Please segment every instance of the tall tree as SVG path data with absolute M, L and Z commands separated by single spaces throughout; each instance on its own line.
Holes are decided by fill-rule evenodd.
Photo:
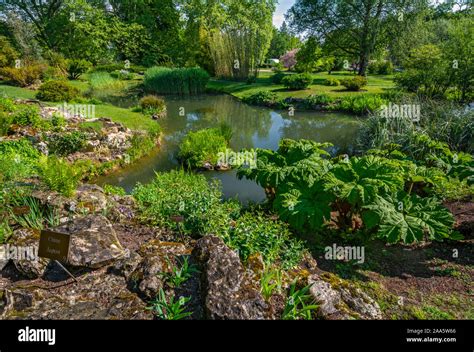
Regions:
M 297 0 L 295 4 L 289 11 L 287 15 L 292 27 L 299 32 L 314 36 L 340 50 L 344 52 L 351 57 L 357 57 L 359 61 L 359 74 L 365 76 L 371 56 L 380 44 L 384 44 L 386 37 L 386 28 L 384 24 L 387 19 L 396 17 L 401 18 L 425 1 L 424 0 L 415 2 L 406 0 Z
M 32 23 L 35 29 L 36 39 L 44 46 L 50 49 L 54 49 L 57 44 L 56 40 L 57 24 L 54 19 L 61 11 L 64 7 L 66 3 L 66 0 L 7 0 L 9 1 L 0 2 L 0 12 L 8 17 L 14 15 L 18 15 L 23 20 L 28 23 Z
M 283 22 L 282 26 L 278 29 L 274 27 L 273 30 L 273 35 L 269 50 L 267 56 L 269 58 L 279 58 L 289 51 L 293 49 L 298 48 L 301 44 L 300 39 L 291 33 L 286 22 Z
M 206 25 L 209 32 L 209 45 L 214 64 L 216 75 L 220 77 L 239 79 L 246 79 L 250 76 L 257 76 L 259 66 L 263 61 L 270 45 L 272 33 L 272 20 L 276 5 L 276 0 L 208 0 L 206 19 Z

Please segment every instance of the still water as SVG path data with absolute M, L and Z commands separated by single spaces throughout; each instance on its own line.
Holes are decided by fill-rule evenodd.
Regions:
M 244 104 L 229 95 L 207 95 L 189 98 L 166 97 L 168 116 L 160 121 L 165 136 L 162 147 L 151 155 L 126 168 L 99 180 L 99 184 L 110 184 L 123 187 L 129 192 L 133 189 L 137 182 L 144 183 L 150 182 L 154 177 L 155 172 L 166 171 L 181 167 L 176 159 L 179 143 L 189 131 L 194 131 L 205 128 L 216 127 L 223 123 L 233 127 L 233 138 L 231 142 L 231 148 L 236 151 L 246 148 L 264 148 L 276 150 L 281 139 L 307 139 L 319 142 L 331 142 L 335 146 L 329 150 L 331 154 L 336 155 L 342 153 L 354 153 L 355 140 L 359 125 L 359 121 L 354 116 L 334 113 L 300 112 L 296 111 L 292 117 L 287 111 L 274 111 L 270 109 L 255 107 Z M 262 189 L 253 182 L 237 179 L 235 171 L 228 172 L 207 172 L 203 174 L 210 179 L 215 177 L 221 181 L 225 198 L 236 198 L 245 203 L 250 201 L 259 202 L 265 200 L 265 195 Z

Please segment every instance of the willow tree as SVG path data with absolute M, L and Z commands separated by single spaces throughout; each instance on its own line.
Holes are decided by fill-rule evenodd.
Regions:
M 216 76 L 223 78 L 242 80 L 258 74 L 258 69 L 265 57 L 270 45 L 273 33 L 272 17 L 276 7 L 276 0 L 209 0 L 207 3 L 206 24 L 208 35 L 210 53 L 214 64 Z

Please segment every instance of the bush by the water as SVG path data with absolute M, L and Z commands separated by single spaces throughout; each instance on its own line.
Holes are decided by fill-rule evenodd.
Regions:
M 56 102 L 67 102 L 72 100 L 79 95 L 79 90 L 71 85 L 69 82 L 62 80 L 53 80 L 42 84 L 39 89 L 36 95 L 37 99 L 45 101 Z
M 341 82 L 341 83 L 347 90 L 352 91 L 360 91 L 363 87 L 367 86 L 368 82 L 366 78 L 361 76 L 357 76 L 351 79 L 346 79 Z
M 192 169 L 198 169 L 203 168 L 206 163 L 210 163 L 213 167 L 218 163 L 218 153 L 225 153 L 228 147 L 231 135 L 230 137 L 223 128 L 209 128 L 211 129 L 206 129 L 195 132 L 190 132 L 180 144 L 179 159 L 188 167 Z
M 334 109 L 340 111 L 344 111 L 353 113 L 361 115 L 377 111 L 383 105 L 388 102 L 378 95 L 365 94 L 363 95 L 353 96 L 349 96 L 345 97 L 338 101 L 338 103 L 334 105 Z
M 277 94 L 275 92 L 264 90 L 262 90 L 257 92 L 243 98 L 243 102 L 253 105 L 272 107 L 279 102 L 279 98 Z
M 313 81 L 311 74 L 307 73 L 300 73 L 302 74 L 289 75 L 285 77 L 282 79 L 282 83 L 287 89 L 292 90 L 301 90 L 306 89 L 310 86 Z
M 146 91 L 158 94 L 160 94 L 194 95 L 204 93 L 205 89 L 210 77 L 206 71 L 200 68 L 177 68 L 173 69 L 164 67 L 155 67 L 148 69 L 145 73 L 144 84 Z
M 158 114 L 164 112 L 166 109 L 166 105 L 165 101 L 161 98 L 157 96 L 153 95 L 148 95 L 140 99 L 139 106 L 140 104 L 141 111 L 147 114 Z

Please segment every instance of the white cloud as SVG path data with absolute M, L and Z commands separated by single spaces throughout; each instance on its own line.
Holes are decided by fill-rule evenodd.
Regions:
M 285 15 L 288 10 L 292 7 L 295 2 L 295 0 L 280 0 L 275 13 L 274 15 L 273 22 L 275 26 L 279 28 L 281 26 L 285 19 Z

